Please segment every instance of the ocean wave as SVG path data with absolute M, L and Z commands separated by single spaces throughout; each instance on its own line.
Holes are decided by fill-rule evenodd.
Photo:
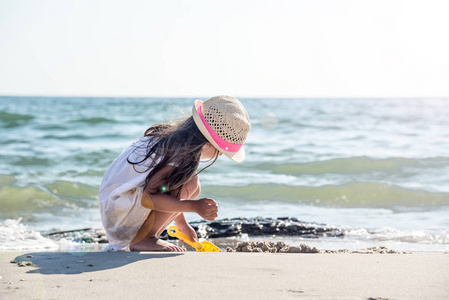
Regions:
M 43 139 L 47 139 L 66 140 L 85 140 L 91 138 L 98 138 L 96 137 L 90 137 L 82 134 L 62 135 L 57 135 L 51 134 L 53 135 L 46 135 L 41 138 Z
M 14 157 L 9 157 L 10 163 L 11 165 L 18 166 L 48 166 L 52 165 L 53 162 L 49 159 L 41 157 L 31 156 L 12 156 Z
M 6 175 L 1 175 L 0 173 L 0 187 L 7 186 L 15 182 L 16 180 L 14 176 Z
M 9 128 L 18 127 L 28 123 L 31 120 L 35 118 L 31 115 L 13 114 L 1 111 L 0 112 L 0 126 L 5 128 Z
M 22 217 L 28 221 L 33 220 L 36 215 L 49 213 L 55 215 L 60 214 L 62 210 L 77 211 L 84 208 L 94 208 L 97 204 L 97 200 L 98 188 L 90 186 L 86 184 L 66 181 L 57 181 L 42 188 L 34 186 L 26 186 L 24 187 L 14 186 L 14 177 L 1 176 L 0 179 L 0 219 Z
M 48 238 L 43 237 L 40 233 L 33 230 L 29 228 L 23 224 L 19 222 L 23 219 L 20 218 L 16 219 L 7 219 L 0 223 L 0 251 L 4 251 L 37 250 L 56 250 L 59 248 L 58 244 L 54 241 Z
M 381 228 L 373 230 L 369 230 L 364 228 L 344 230 L 345 236 L 352 239 L 356 239 L 365 241 L 386 242 L 391 242 L 389 241 L 404 243 L 435 244 L 449 245 L 449 229 L 427 230 L 402 230 L 386 227 L 388 228 Z
M 12 114 L 5 112 L 0 111 L 0 121 L 8 122 L 11 121 L 25 121 L 33 119 L 35 117 L 28 115 L 16 114 Z
M 57 181 L 52 184 L 49 184 L 45 186 L 49 191 L 56 195 L 60 197 L 67 197 L 77 199 L 81 198 L 84 199 L 96 199 L 99 189 L 86 184 L 74 182 L 64 181 Z
M 67 127 L 60 124 L 42 124 L 44 125 L 39 125 L 34 128 L 45 131 L 50 130 L 67 130 Z
M 270 170 L 276 173 L 280 173 L 289 175 L 312 174 L 312 175 L 333 173 L 336 174 L 355 174 L 375 172 L 397 173 L 402 169 L 409 167 L 425 169 L 432 168 L 440 168 L 449 166 L 449 158 L 445 157 L 421 158 L 423 159 L 406 158 L 396 157 L 381 159 L 376 159 L 362 156 L 362 157 L 341 158 L 305 163 L 292 163 L 286 164 L 266 163 L 255 165 L 254 168 L 265 170 Z
M 49 208 L 53 208 L 59 206 L 64 205 L 64 201 L 50 194 L 45 192 L 38 188 L 29 186 L 25 187 L 5 186 L 0 189 L 0 203 L 2 204 L 0 207 L 0 219 L 7 218 L 17 218 L 23 215 L 33 214 L 37 212 L 45 211 Z
M 59 173 L 59 177 L 69 176 L 76 177 L 92 177 L 99 178 L 101 179 L 104 174 L 104 170 L 102 169 L 101 171 L 89 169 L 83 172 L 81 172 L 74 170 L 69 170 Z
M 97 151 L 81 152 L 67 158 L 81 165 L 92 166 L 101 166 L 105 170 L 108 165 L 117 157 L 117 153 L 109 149 L 105 149 L 103 150 Z
M 60 134 L 51 134 L 43 136 L 42 139 L 66 140 L 78 140 L 82 141 L 91 140 L 104 139 L 108 139 L 112 140 L 120 138 L 126 138 L 126 136 L 125 135 L 117 134 L 98 134 L 94 135 L 80 134 L 67 134 L 64 133 Z
M 117 121 L 113 119 L 100 117 L 95 117 L 93 118 L 83 118 L 72 121 L 75 122 L 91 124 L 108 123 L 117 123 Z
M 418 207 L 429 207 L 449 205 L 449 193 L 424 191 L 408 189 L 385 183 L 352 181 L 348 183 L 340 185 L 308 186 L 286 186 L 263 184 L 253 184 L 241 187 L 225 186 L 208 186 L 203 188 L 203 194 L 216 198 L 229 199 L 239 201 L 251 201 L 258 200 L 280 202 L 293 202 L 318 205 L 319 206 L 344 207 L 379 208 L 389 208 L 394 209 L 395 206 Z

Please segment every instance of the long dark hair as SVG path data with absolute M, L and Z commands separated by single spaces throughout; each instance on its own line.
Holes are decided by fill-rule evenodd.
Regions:
M 145 184 L 148 184 L 151 178 L 166 165 L 170 164 L 174 165 L 174 169 L 168 174 L 168 180 L 164 191 L 159 190 L 155 193 L 168 192 L 179 189 L 177 196 L 179 196 L 183 187 L 187 181 L 213 164 L 218 159 L 218 151 L 217 149 L 211 163 L 197 173 L 196 172 L 200 162 L 201 153 L 203 147 L 208 141 L 199 130 L 192 116 L 180 121 L 164 124 L 156 124 L 152 126 L 145 131 L 144 136 L 154 137 L 149 140 L 146 151 L 146 155 L 139 161 L 130 161 L 128 156 L 128 163 L 135 165 L 141 164 L 152 156 L 154 158 L 148 169 L 152 169 L 149 173 L 146 178 Z

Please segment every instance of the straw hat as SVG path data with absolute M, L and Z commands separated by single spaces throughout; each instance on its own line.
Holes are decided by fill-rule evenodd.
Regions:
M 230 96 L 216 96 L 204 101 L 196 100 L 192 110 L 194 120 L 198 128 L 207 139 L 216 149 L 236 162 L 240 162 L 244 160 L 245 156 L 245 152 L 243 145 L 246 139 L 251 126 L 248 114 L 241 102 L 235 98 Z

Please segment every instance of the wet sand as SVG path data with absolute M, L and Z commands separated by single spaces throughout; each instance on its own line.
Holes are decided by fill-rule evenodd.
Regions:
M 25 253 L 1 252 L 0 257 L 0 299 L 177 299 L 203 298 L 218 299 L 435 299 L 449 299 L 449 254 L 438 252 L 416 252 L 409 254 L 358 254 L 340 253 L 336 254 L 320 253 L 204 253 L 190 252 L 178 254 L 174 253 L 156 253 L 144 252 L 140 253 L 60 252 L 29 252 Z

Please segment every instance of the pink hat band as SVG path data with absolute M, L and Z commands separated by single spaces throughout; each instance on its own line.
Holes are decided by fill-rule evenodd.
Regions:
M 204 117 L 201 109 L 202 105 L 198 105 L 197 110 L 199 116 L 203 124 L 210 135 L 217 145 L 222 149 L 226 151 L 233 152 L 237 152 L 242 148 L 243 144 L 235 144 L 228 142 L 224 140 L 214 132 L 212 128 L 209 126 Z

